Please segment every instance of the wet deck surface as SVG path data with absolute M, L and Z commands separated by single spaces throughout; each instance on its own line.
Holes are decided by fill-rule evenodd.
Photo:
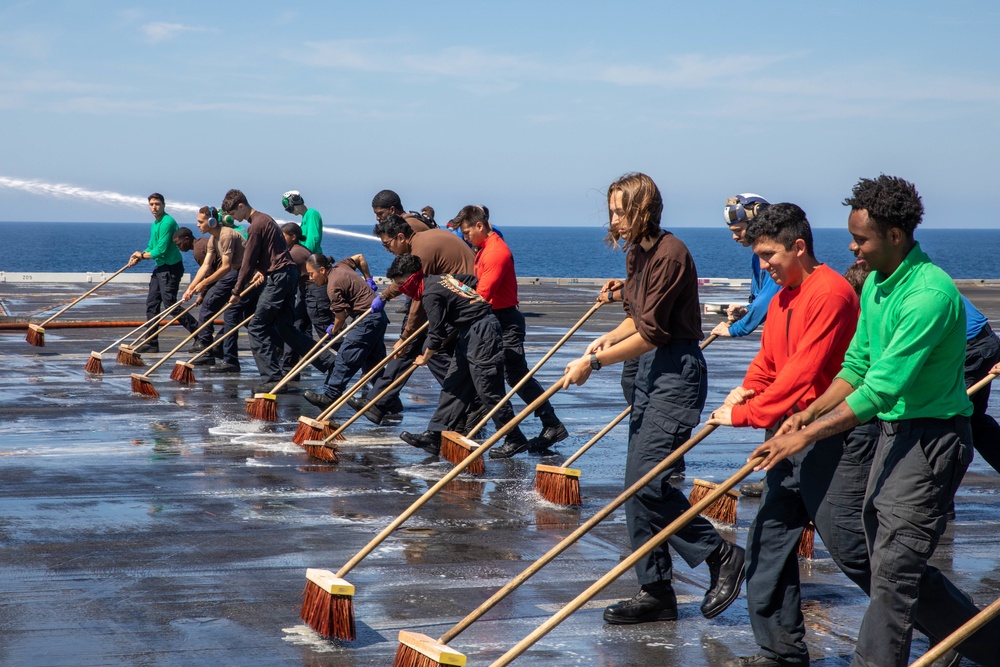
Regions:
M 105 355 L 105 376 L 89 377 L 82 371 L 88 355 L 126 332 L 121 329 L 48 329 L 45 348 L 30 347 L 21 332 L 0 331 L 0 664 L 34 666 L 204 665 L 337 666 L 391 665 L 400 629 L 437 637 L 621 491 L 626 427 L 620 426 L 578 461 L 585 506 L 567 510 L 542 502 L 532 490 L 535 463 L 559 464 L 624 408 L 616 367 L 597 372 L 586 386 L 558 393 L 553 403 L 572 435 L 557 447 L 560 456 L 489 460 L 484 478 L 459 477 L 350 573 L 359 638 L 350 644 L 321 639 L 297 619 L 306 567 L 336 570 L 450 467 L 398 440 L 400 430 L 422 431 L 436 403 L 437 388 L 427 370 L 418 371 L 402 395 L 408 409 L 402 424 L 376 428 L 363 419 L 349 428 L 336 465 L 309 459 L 290 439 L 298 416 L 317 413 L 299 394 L 322 383 L 313 370 L 280 399 L 278 424 L 250 421 L 241 401 L 258 379 L 251 359 L 244 350 L 242 375 L 219 379 L 198 368 L 198 384 L 187 388 L 169 380 L 172 360 L 151 377 L 162 397 L 150 400 L 130 393 L 130 368 L 115 365 L 113 352 Z M 705 565 L 692 570 L 678 560 L 675 568 L 681 620 L 633 626 L 607 626 L 600 617 L 604 605 L 635 593 L 634 574 L 625 574 L 516 661 L 517 665 L 714 665 L 756 650 L 742 598 L 715 620 L 705 620 L 697 611 L 709 577 Z M 451 642 L 474 665 L 488 665 L 630 553 L 621 510 Z M 957 515 L 934 559 L 983 606 L 1000 593 L 1000 477 L 976 458 L 957 497 Z M 814 665 L 847 665 L 866 600 L 837 570 L 819 541 L 816 560 L 801 562 L 804 604 Z M 529 323 L 528 363 L 535 361 L 589 308 L 593 287 L 522 286 L 522 307 Z M 718 482 L 736 470 L 763 435 L 748 429 L 719 429 L 687 457 L 686 494 L 694 477 Z M 708 348 L 710 410 L 741 378 L 760 341 L 755 337 L 718 341 Z M 143 319 L 144 286 L 113 286 L 67 313 L 66 319 Z M 77 285 L 3 286 L 0 298 L 12 317 L 32 314 L 84 291 Z M 601 309 L 538 376 L 547 387 L 592 338 L 612 327 L 622 316 L 618 305 Z M 1000 287 L 962 290 L 995 322 L 1000 315 Z M 737 526 L 722 535 L 743 545 L 757 501 L 742 498 Z M 739 300 L 730 292 L 703 290 L 703 301 Z M 161 338 L 161 350 L 181 338 L 174 330 Z M 524 424 L 530 436 L 541 427 L 533 417 Z M 914 656 L 927 646 L 918 639 Z

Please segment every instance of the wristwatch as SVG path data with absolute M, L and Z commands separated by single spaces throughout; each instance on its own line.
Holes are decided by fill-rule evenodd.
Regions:
M 607 292 L 607 298 L 609 303 L 614 301 L 614 290 L 610 288 Z
M 592 353 L 590 356 L 590 366 L 591 370 L 600 370 L 602 367 L 602 365 L 598 358 L 596 353 Z

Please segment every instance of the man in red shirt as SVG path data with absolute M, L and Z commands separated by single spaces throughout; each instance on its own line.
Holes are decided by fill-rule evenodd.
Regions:
M 768 667 L 809 664 L 800 599 L 797 547 L 802 531 L 812 520 L 837 566 L 866 592 L 869 588 L 870 570 L 860 518 L 865 487 L 877 436 L 877 428 L 871 423 L 814 443 L 801 453 L 786 459 L 766 473 L 760 508 L 750 528 L 746 552 L 748 610 L 759 653 L 738 658 L 734 665 Z M 747 371 L 742 385 L 732 390 L 723 407 L 714 411 L 707 424 L 767 429 L 768 440 L 787 416 L 805 409 L 827 389 L 839 371 L 858 322 L 859 302 L 855 291 L 845 279 L 813 256 L 811 228 L 801 207 L 783 202 L 761 211 L 745 232 L 762 266 L 782 289 L 770 301 L 759 351 Z
M 475 261 L 475 274 L 478 280 L 476 290 L 491 306 L 502 328 L 503 359 L 507 383 L 512 387 L 521 381 L 528 371 L 524 350 L 525 320 L 518 308 L 518 290 L 513 257 L 507 245 L 491 228 L 488 208 L 482 206 L 465 206 L 454 220 L 460 227 L 466 240 L 477 250 Z M 526 450 L 535 453 L 543 452 L 556 442 L 566 439 L 569 435 L 547 400 L 534 414 L 542 421 L 543 428 L 539 435 L 524 443 L 511 441 L 490 450 L 490 458 L 508 458 Z M 530 378 L 516 393 L 528 405 L 545 392 L 536 379 Z

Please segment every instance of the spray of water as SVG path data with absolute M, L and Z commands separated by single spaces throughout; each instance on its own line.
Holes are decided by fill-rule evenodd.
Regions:
M 111 205 L 119 205 L 143 209 L 147 208 L 148 202 L 146 197 L 135 196 L 109 191 L 92 190 L 67 184 L 49 183 L 32 179 L 19 179 L 0 176 L 0 187 L 15 189 L 32 194 L 63 199 L 77 199 Z M 168 207 L 171 211 L 193 214 L 197 214 L 202 206 L 198 205 L 170 200 Z M 324 226 L 323 232 L 342 235 L 374 241 L 379 240 L 369 235 Z M 280 224 L 287 221 L 275 220 Z

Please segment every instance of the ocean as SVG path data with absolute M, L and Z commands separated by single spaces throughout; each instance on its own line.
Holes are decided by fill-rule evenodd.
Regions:
M 0 222 L 0 237 L 5 241 L 0 253 L 0 272 L 52 272 L 115 271 L 126 262 L 131 252 L 145 247 L 149 232 L 149 223 L 38 223 Z M 504 236 L 514 255 L 518 276 L 607 278 L 624 276 L 624 254 L 603 244 L 605 230 L 600 227 L 533 227 L 503 226 Z M 917 240 L 935 262 L 956 279 L 1000 279 L 1000 263 L 996 260 L 995 249 L 1000 247 L 1000 230 L 952 230 L 929 229 L 916 231 Z M 717 227 L 679 228 L 671 229 L 689 248 L 695 260 L 700 277 L 727 278 L 745 278 L 749 276 L 750 251 L 732 241 L 728 229 L 721 225 Z M 393 258 L 376 241 L 329 233 L 324 236 L 323 250 L 337 258 L 361 252 L 365 255 L 375 276 L 382 276 Z M 853 261 L 853 256 L 847 249 L 850 237 L 846 229 L 819 228 L 814 230 L 814 247 L 818 258 L 842 273 Z M 338 226 L 341 230 L 370 235 L 371 225 Z M 184 257 L 186 270 L 193 274 L 198 268 L 189 252 Z M 151 264 L 147 261 L 128 271 L 148 274 Z

